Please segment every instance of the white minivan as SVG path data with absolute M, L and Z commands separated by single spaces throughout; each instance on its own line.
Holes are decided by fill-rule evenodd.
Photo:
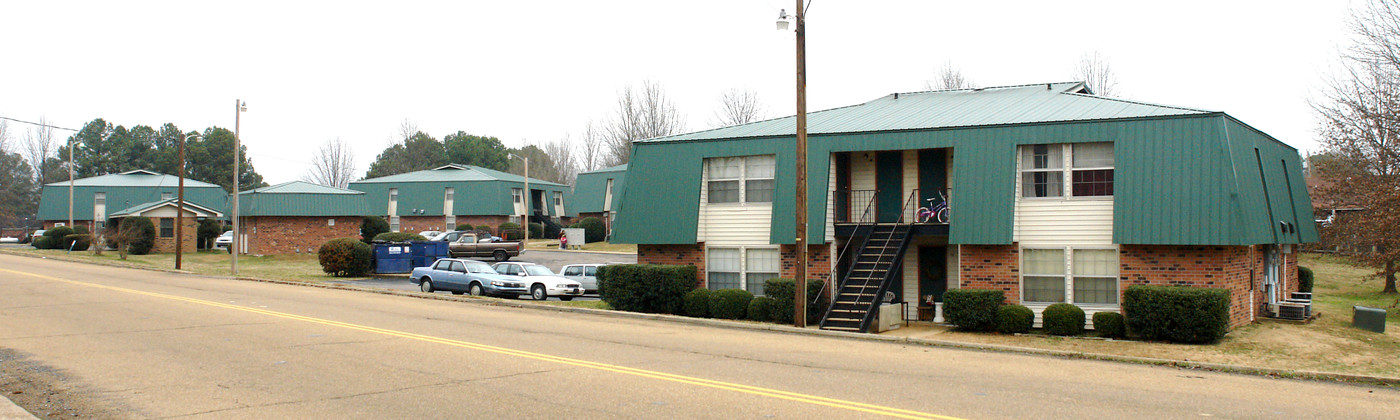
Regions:
M 599 267 L 611 264 L 612 263 L 595 263 L 591 264 L 572 264 L 563 266 L 560 271 L 560 276 L 581 283 L 587 294 L 594 294 L 598 293 L 598 284 L 596 276 L 598 268 Z

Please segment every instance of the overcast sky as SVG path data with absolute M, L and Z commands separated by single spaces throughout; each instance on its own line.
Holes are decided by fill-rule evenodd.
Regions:
M 0 116 L 34 121 L 43 116 L 55 125 L 77 129 L 95 117 L 126 126 L 173 123 L 187 131 L 213 126 L 234 127 L 234 99 L 248 101 L 240 132 L 256 169 L 272 184 L 303 176 L 310 156 L 325 140 L 339 138 L 353 145 L 361 174 L 407 119 L 437 138 L 456 131 L 501 138 L 510 147 L 577 136 L 587 122 L 607 119 L 620 88 L 649 79 L 662 84 L 686 118 L 688 131 L 710 128 L 721 92 L 735 88 L 757 91 L 770 118 L 794 113 L 794 35 L 773 29 L 779 10 L 794 8 L 787 0 L 627 1 L 569 1 L 314 2 L 292 1 L 191 2 L 32 1 L 0 3 L 0 33 L 5 59 L 0 64 Z M 1096 51 L 1108 60 L 1118 80 L 1118 96 L 1147 102 L 1223 111 L 1301 150 L 1316 150 L 1315 120 L 1307 104 L 1349 41 L 1345 26 L 1350 1 L 1127 1 L 975 1 L 813 0 L 808 18 L 808 108 L 814 111 L 864 102 L 895 92 L 920 91 L 946 61 L 982 87 L 1071 80 L 1079 57 Z M 9 127 L 21 136 L 27 126 L 10 122 Z

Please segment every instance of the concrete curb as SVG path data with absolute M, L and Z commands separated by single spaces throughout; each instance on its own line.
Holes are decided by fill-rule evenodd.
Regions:
M 0 397 L 0 420 L 20 420 L 37 419 L 37 417 L 22 408 L 9 399 L 4 397 Z
M 230 279 L 381 294 L 433 300 L 463 302 L 482 305 L 586 314 L 618 318 L 652 320 L 712 327 L 836 338 L 968 350 L 1138 364 L 1271 377 L 1400 387 L 1400 377 L 1394 377 L 1269 368 L 1238 365 L 1057 350 L 907 337 L 899 337 L 825 330 L 764 323 L 697 318 L 665 314 L 653 314 L 542 304 L 525 301 L 510 301 L 492 298 L 436 294 L 425 294 L 421 292 L 373 288 L 334 283 L 204 275 L 185 271 L 146 267 L 134 267 L 68 258 L 57 260 L 190 275 L 209 278 Z M 0 250 L 0 254 L 45 258 L 41 256 Z

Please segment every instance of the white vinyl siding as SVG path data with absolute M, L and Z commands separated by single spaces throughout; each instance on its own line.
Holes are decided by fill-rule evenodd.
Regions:
M 396 232 L 400 231 L 400 220 L 397 214 L 397 208 L 398 188 L 390 188 L 388 193 L 389 197 L 387 212 L 389 219 L 390 229 L 392 232 Z
M 907 222 L 914 221 L 919 207 L 921 203 L 916 202 L 910 203 L 909 199 L 918 188 L 919 171 L 918 162 L 918 150 L 904 150 L 902 158 L 902 182 L 903 186 L 902 193 L 900 197 L 904 220 Z
M 96 192 L 94 195 L 94 201 L 93 218 L 96 228 L 100 229 L 105 226 L 106 216 L 106 197 L 105 192 Z
M 557 192 L 557 191 L 553 193 L 554 197 L 554 216 L 561 217 L 565 215 L 564 209 L 563 194 L 562 192 Z
M 511 192 L 514 208 L 515 215 L 520 216 L 525 215 L 525 205 L 523 197 L 524 192 L 522 188 L 512 188 Z
M 876 152 L 859 152 L 851 154 L 850 162 L 851 170 L 850 190 L 870 190 L 872 191 L 876 189 L 876 172 L 874 158 Z M 852 202 L 851 207 L 867 205 L 865 203 L 856 203 Z
M 825 227 L 825 243 L 835 243 L 834 227 L 835 197 L 831 195 L 836 191 L 836 160 L 832 158 L 829 165 L 828 180 L 829 181 L 827 191 Z
M 1027 198 L 1023 193 L 1025 176 L 1020 176 L 1016 183 L 1013 231 L 1013 240 L 1024 246 L 1074 245 L 1079 246 L 1113 246 L 1113 200 L 1109 197 L 1068 198 L 1064 197 L 1044 198 Z M 1018 153 L 1018 169 L 1023 169 L 1025 151 Z M 1057 148 L 1061 145 L 1050 145 Z
M 603 210 L 605 212 L 612 211 L 613 191 L 614 179 L 610 178 L 606 181 L 605 200 Z
M 902 266 L 903 285 L 902 292 L 903 301 L 908 303 L 908 311 L 911 312 L 905 314 L 905 319 L 917 319 L 916 309 L 920 304 L 919 295 L 919 284 L 920 280 L 918 275 L 919 267 L 919 248 L 911 244 L 906 252 Z
M 766 245 L 770 244 L 770 232 L 772 213 L 772 202 L 742 202 L 742 196 L 739 202 L 711 203 L 709 197 L 712 165 L 708 163 L 714 160 L 708 158 L 702 168 L 702 179 L 704 186 L 700 190 L 697 230 L 697 241 L 712 245 L 729 246 Z M 725 173 L 721 179 L 729 179 L 730 173 Z M 729 167 L 715 169 L 728 172 Z M 743 183 L 735 181 L 738 186 Z M 741 162 L 738 167 L 743 167 Z
M 444 196 L 443 213 L 445 216 L 445 227 L 444 231 L 451 231 L 455 230 L 456 222 L 456 218 L 454 212 L 455 190 L 453 187 L 446 187 L 444 190 Z

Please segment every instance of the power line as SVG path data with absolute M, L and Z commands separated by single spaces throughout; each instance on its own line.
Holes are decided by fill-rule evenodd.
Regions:
M 38 123 L 16 119 L 2 116 L 0 116 L 0 119 L 12 121 L 26 124 L 57 129 L 78 132 L 79 130 L 55 126 L 47 124 Z

